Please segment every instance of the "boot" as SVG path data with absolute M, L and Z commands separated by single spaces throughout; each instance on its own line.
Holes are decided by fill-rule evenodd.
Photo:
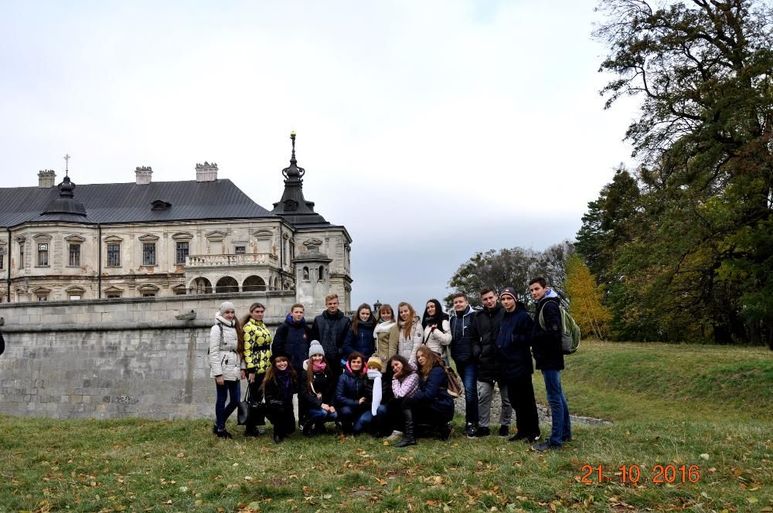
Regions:
M 403 437 L 400 441 L 395 444 L 395 447 L 404 447 L 417 444 L 415 437 L 412 410 L 408 408 L 403 410 L 404 424 L 404 433 Z

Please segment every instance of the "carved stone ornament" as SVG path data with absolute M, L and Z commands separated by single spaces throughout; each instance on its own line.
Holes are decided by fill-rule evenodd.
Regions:
M 284 210 L 287 211 L 297 211 L 298 209 L 299 204 L 296 200 L 288 199 L 284 201 Z

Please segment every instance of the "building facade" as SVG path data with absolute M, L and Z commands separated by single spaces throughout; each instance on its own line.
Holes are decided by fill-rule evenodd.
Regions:
M 314 311 L 324 308 L 324 295 L 337 292 L 345 309 L 350 310 L 351 277 L 350 264 L 351 238 L 344 226 L 332 224 L 314 210 L 314 203 L 303 198 L 302 186 L 305 170 L 297 166 L 293 133 L 290 166 L 283 170 L 285 186 L 283 196 L 270 211 L 255 203 L 228 179 L 218 178 L 218 165 L 210 163 L 197 164 L 195 181 L 152 182 L 152 167 L 136 167 L 134 182 L 84 185 L 74 185 L 68 173 L 57 186 L 54 170 L 39 171 L 37 187 L 0 188 L 0 225 L 5 233 L 0 234 L 0 302 L 70 301 L 214 294 L 232 294 L 280 291 L 283 298 L 294 291 L 295 299 Z

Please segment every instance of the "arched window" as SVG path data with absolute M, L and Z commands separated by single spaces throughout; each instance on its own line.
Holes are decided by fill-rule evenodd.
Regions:
M 237 281 L 233 278 L 229 276 L 226 276 L 221 278 L 217 281 L 215 289 L 216 293 L 234 293 L 239 292 L 239 286 Z
M 246 292 L 261 291 L 266 291 L 266 283 L 261 277 L 253 275 L 245 279 L 242 286 L 242 291 Z
M 303 268 L 303 280 L 305 281 L 309 281 L 310 279 L 309 268 L 305 266 Z
M 319 266 L 318 273 L 318 281 L 323 281 L 324 279 L 324 266 Z
M 191 290 L 193 294 L 212 294 L 212 286 L 210 281 L 206 278 L 202 277 L 197 277 L 191 284 Z

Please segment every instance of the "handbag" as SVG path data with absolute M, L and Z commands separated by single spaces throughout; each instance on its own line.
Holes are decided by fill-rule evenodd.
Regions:
M 250 395 L 250 388 L 248 385 L 244 398 L 239 404 L 237 410 L 237 425 L 246 425 L 251 417 L 257 413 L 260 406 Z
M 443 363 L 443 367 L 447 377 L 448 381 L 447 391 L 449 395 L 453 398 L 457 398 L 462 396 L 463 392 L 463 388 L 460 383 L 459 377 L 455 370 L 444 362 Z

